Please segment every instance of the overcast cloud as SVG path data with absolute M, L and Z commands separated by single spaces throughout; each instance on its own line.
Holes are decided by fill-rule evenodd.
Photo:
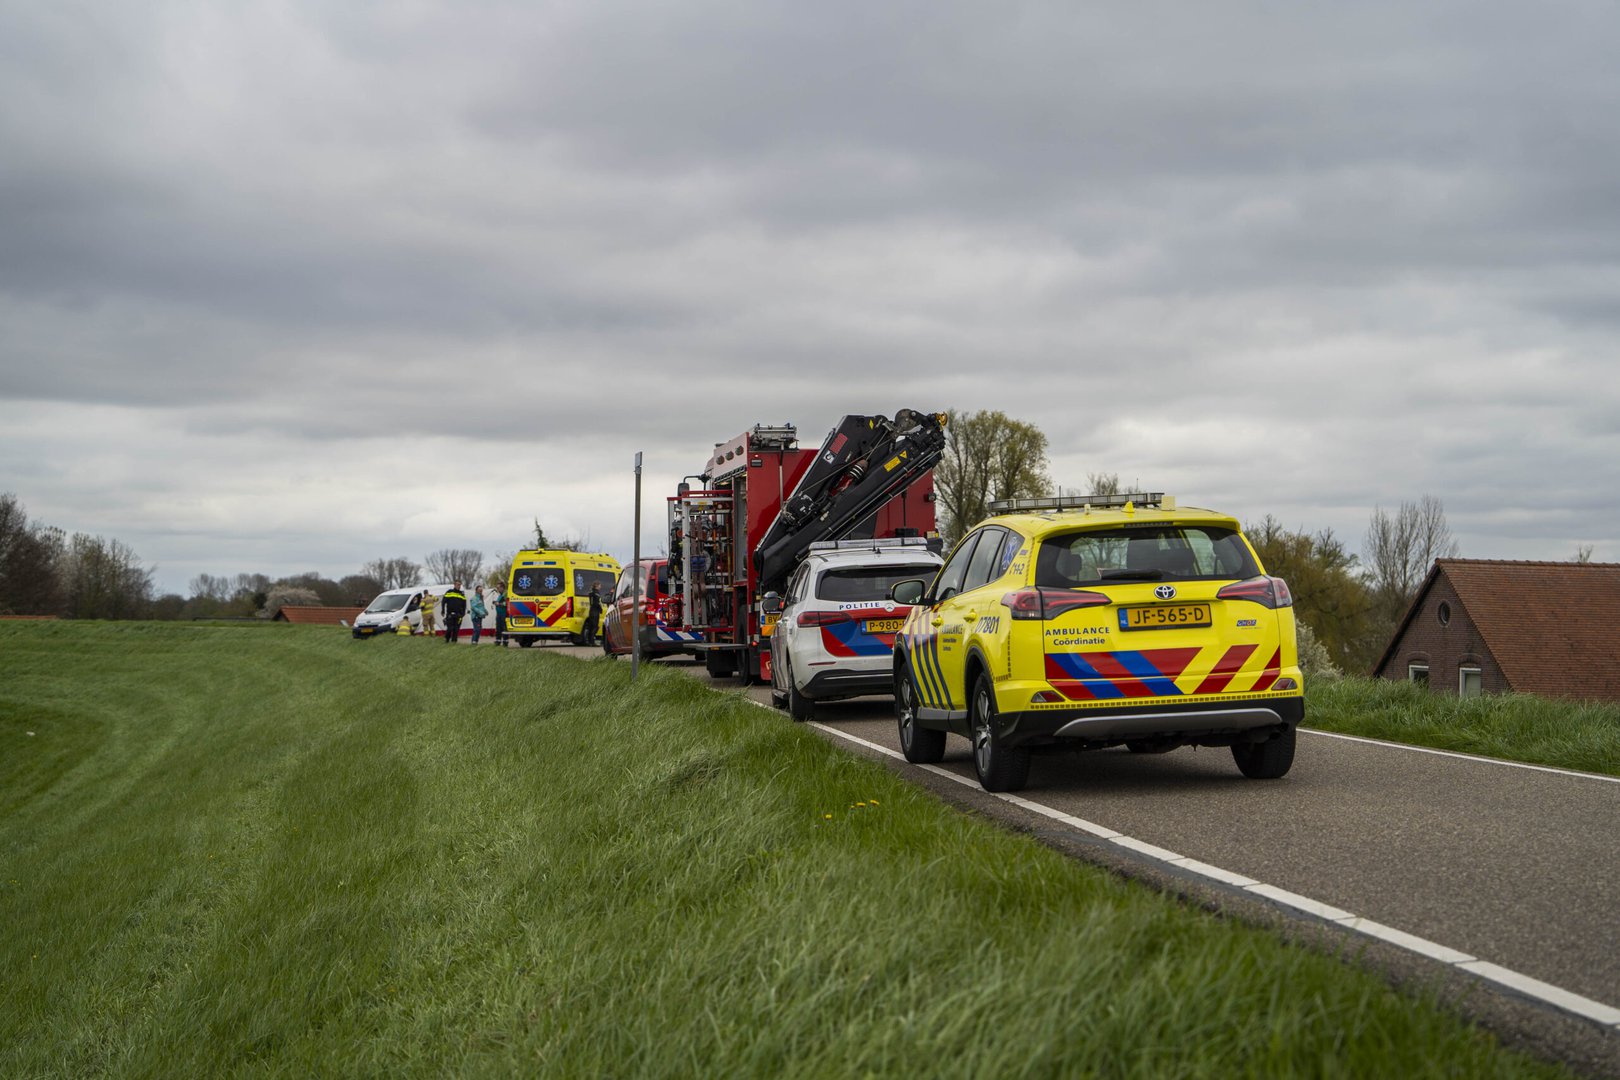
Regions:
M 1442 499 L 1465 556 L 1566 560 L 1583 543 L 1620 562 L 1620 84 L 1611 55 L 1620 15 L 1611 4 L 1224 4 L 616 2 L 0 2 L 0 490 L 17 493 L 33 520 L 124 540 L 178 593 L 199 573 L 353 573 L 367 560 L 455 547 L 510 553 L 532 524 L 630 556 L 632 455 L 647 452 L 644 544 L 657 547 L 664 496 L 721 441 L 756 423 L 795 422 L 812 445 L 845 413 L 999 408 L 1049 434 L 1053 480 L 1073 488 L 1098 471 L 1244 517 L 1336 532 L 1357 549 L 1371 511 L 1430 493 Z

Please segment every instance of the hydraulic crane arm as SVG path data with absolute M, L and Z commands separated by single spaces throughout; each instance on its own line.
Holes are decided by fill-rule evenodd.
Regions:
M 761 591 L 783 588 L 795 565 L 813 542 L 841 539 L 876 510 L 905 489 L 938 461 L 945 447 L 945 415 L 900 410 L 892 421 L 882 416 L 847 416 L 834 428 L 753 554 Z

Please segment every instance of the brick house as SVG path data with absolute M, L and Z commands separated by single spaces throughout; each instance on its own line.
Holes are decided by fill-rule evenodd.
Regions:
M 1620 701 L 1620 564 L 1443 559 L 1435 562 L 1375 668 L 1375 677 L 1423 682 L 1435 693 L 1471 696 L 1481 693 L 1516 692 L 1582 699 Z
M 296 624 L 341 625 L 352 626 L 356 617 L 366 609 L 362 607 L 338 607 L 303 605 L 283 605 L 273 617 L 273 621 L 283 621 Z

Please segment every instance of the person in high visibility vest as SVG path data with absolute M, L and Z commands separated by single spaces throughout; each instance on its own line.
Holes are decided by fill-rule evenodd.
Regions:
M 424 591 L 420 602 L 421 628 L 422 634 L 430 636 L 435 633 L 435 607 L 436 599 L 430 591 Z
M 456 581 L 451 589 L 446 592 L 442 599 L 442 610 L 445 627 L 444 635 L 446 643 L 454 644 L 458 639 L 460 624 L 467 611 L 467 599 L 461 588 L 461 581 Z

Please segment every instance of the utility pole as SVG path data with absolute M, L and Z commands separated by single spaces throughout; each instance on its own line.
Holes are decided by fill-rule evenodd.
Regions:
M 640 562 L 642 452 L 638 450 L 635 455 L 634 516 L 632 607 L 630 630 L 632 649 L 631 677 L 634 683 L 638 675 L 641 650 L 641 628 L 640 617 L 642 576 Z

